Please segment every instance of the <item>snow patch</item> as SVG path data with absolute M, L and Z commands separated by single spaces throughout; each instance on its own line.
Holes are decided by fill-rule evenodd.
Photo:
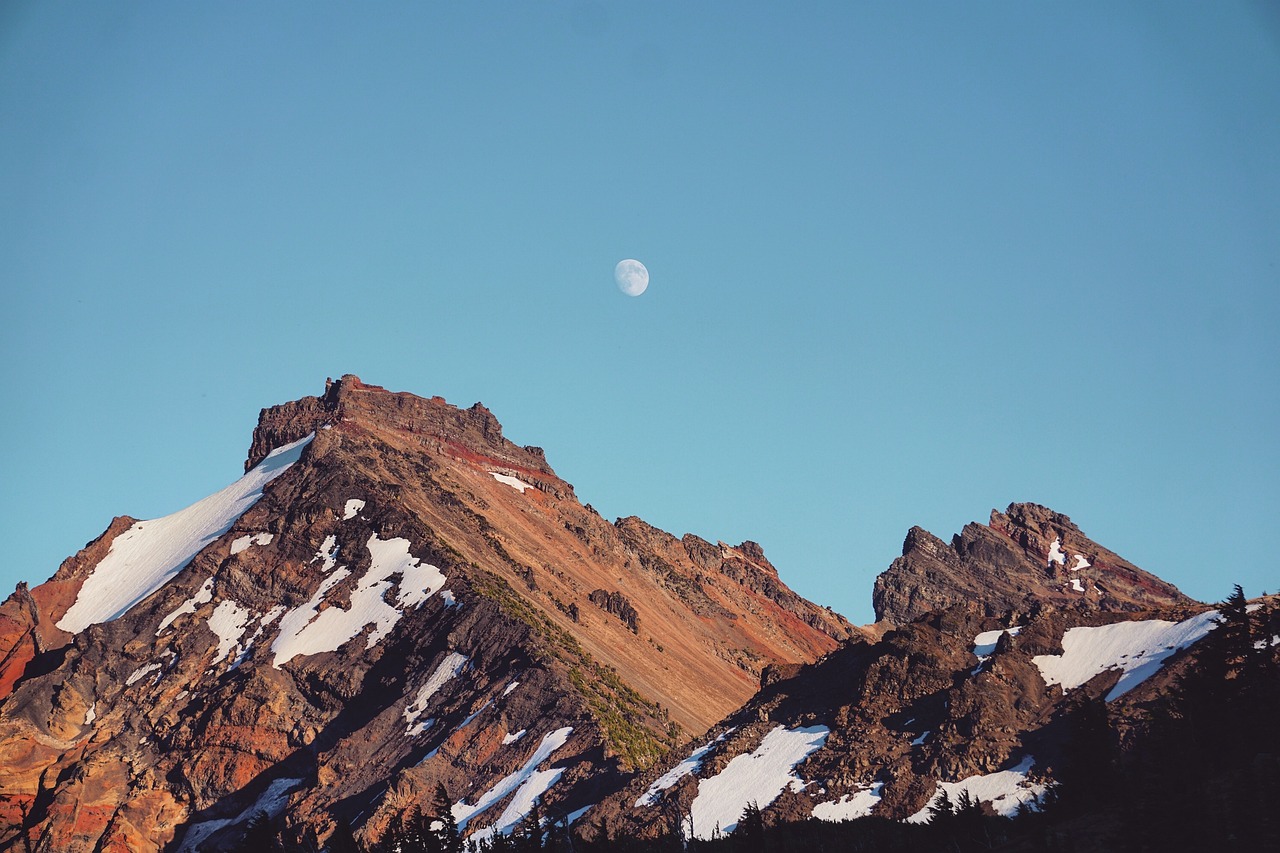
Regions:
M 508 695 L 512 692 L 519 686 L 520 682 L 518 681 L 514 681 L 506 687 L 502 695 L 504 697 Z
M 409 553 L 409 541 L 400 537 L 382 541 L 375 532 L 365 544 L 372 558 L 370 567 L 359 580 L 350 597 L 350 606 L 347 610 L 335 605 L 316 612 L 321 600 L 330 587 L 348 573 L 342 568 L 329 576 L 311 600 L 290 612 L 282 619 L 280 631 L 272 647 L 276 654 L 274 665 L 278 668 L 295 656 L 334 651 L 372 625 L 365 649 L 373 647 L 395 627 L 404 612 L 401 608 L 416 607 L 442 588 L 446 579 L 438 568 L 424 563 Z M 393 585 L 391 577 L 400 575 L 394 606 L 385 598 Z
M 149 663 L 135 670 L 126 680 L 126 686 L 130 686 L 137 682 L 150 673 L 161 669 L 161 663 Z
M 970 675 L 975 675 L 982 671 L 986 663 L 993 654 L 1001 635 L 1007 633 L 1011 636 L 1016 636 L 1021 630 L 1021 626 L 1016 626 L 1005 629 L 999 629 L 983 632 L 974 637 L 973 653 L 979 660 L 978 666 L 971 670 Z
M 431 726 L 427 725 L 418 730 L 417 720 L 426 709 L 429 701 L 434 694 L 449 681 L 462 672 L 469 662 L 469 658 L 457 652 L 451 652 L 442 661 L 433 672 L 426 682 L 418 691 L 416 698 L 404 710 L 404 717 L 407 724 L 406 735 L 417 735 Z
M 922 745 L 931 733 L 931 730 L 927 730 L 911 741 L 910 746 Z
M 508 475 L 495 472 L 490 472 L 493 477 L 499 482 L 509 486 L 523 493 L 526 489 L 535 488 L 531 485 L 513 476 Z
M 521 729 L 514 733 L 509 733 L 503 736 L 503 745 L 509 745 L 517 741 L 526 734 L 526 729 Z
M 336 565 L 336 560 L 338 548 L 336 535 L 330 535 L 325 538 L 320 548 L 316 553 L 310 562 L 313 563 L 318 560 L 322 561 L 321 571 L 327 573 L 331 571 Z
M 1071 571 L 1074 572 L 1090 567 L 1091 563 L 1081 554 L 1074 555 L 1075 564 L 1071 567 Z
M 343 520 L 349 520 L 356 517 L 360 511 L 364 509 L 365 505 L 365 501 L 358 499 L 350 499 L 345 503 Z
M 862 789 L 851 795 L 846 794 L 838 800 L 819 804 L 814 807 L 812 813 L 814 817 L 827 822 L 841 822 L 869 816 L 882 797 L 884 783 L 878 782 L 869 787 Z
M 1061 538 L 1056 537 L 1050 547 L 1046 565 L 1056 562 L 1060 565 L 1065 566 L 1066 555 L 1061 549 Z
M 96 718 L 96 701 L 87 709 L 83 725 L 87 726 L 92 725 Z
M 439 592 L 446 608 L 452 608 L 461 606 L 450 589 L 444 589 Z
M 737 728 L 733 727 L 692 752 L 689 756 L 651 784 L 635 803 L 636 808 L 655 805 L 659 802 L 661 792 L 672 787 L 684 777 L 697 772 L 706 756 L 710 752 Z
M 598 804 L 592 804 L 573 811 L 566 816 L 566 825 L 571 826 L 593 808 Z
M 232 600 L 223 600 L 207 620 L 207 626 L 219 637 L 219 646 L 217 655 L 214 660 L 215 664 L 227 658 L 237 646 L 246 629 L 252 613 Z
M 1007 633 L 1011 636 L 1017 636 L 1023 626 L 1015 626 L 1008 628 L 983 632 L 975 636 L 973 642 L 973 653 L 981 661 L 988 659 L 994 652 L 1001 635 Z
M 763 809 L 772 803 L 793 781 L 801 781 L 791 773 L 793 768 L 813 752 L 822 747 L 829 734 L 829 728 L 820 725 L 789 730 L 780 725 L 767 734 L 754 752 L 737 756 L 717 775 L 700 781 L 697 795 L 690 807 L 693 837 L 704 840 L 711 839 L 717 827 L 725 834 L 735 829 L 746 804 L 754 802 Z
M 235 555 L 246 550 L 252 545 L 267 545 L 274 539 L 273 534 L 269 533 L 256 533 L 239 537 L 232 542 L 230 548 L 230 554 Z
M 254 633 L 240 650 L 230 668 L 237 669 L 246 661 L 256 642 L 266 628 L 287 610 L 283 605 L 276 605 L 262 616 Z
M 304 783 L 304 779 L 284 778 L 272 781 L 255 802 L 234 818 L 209 820 L 192 825 L 185 834 L 179 853 L 194 853 L 209 836 L 227 826 L 245 823 L 257 812 L 261 811 L 273 820 L 285 810 L 289 794 Z
M 180 605 L 162 620 L 155 633 L 157 637 L 180 616 L 194 613 L 200 605 L 211 602 L 214 579 L 211 575 L 204 583 L 199 591 Z
M 108 554 L 96 565 L 79 590 L 76 601 L 56 625 L 62 630 L 76 634 L 90 625 L 113 620 L 153 593 L 174 577 L 203 549 L 223 534 L 261 498 L 266 485 L 281 475 L 299 459 L 313 434 L 275 450 L 243 477 L 220 491 L 182 510 L 161 518 L 136 523 L 112 542 Z
M 1129 621 L 1096 627 L 1074 627 L 1065 632 L 1062 642 L 1064 653 L 1060 655 L 1040 655 L 1033 658 L 1047 684 L 1060 684 L 1065 692 L 1078 687 L 1100 673 L 1109 670 L 1120 670 L 1123 674 L 1119 681 L 1106 696 L 1106 701 L 1112 701 L 1137 686 L 1160 669 L 1164 661 L 1179 650 L 1191 645 L 1205 636 L 1216 626 L 1217 610 L 1211 610 L 1178 623 L 1161 620 Z
M 990 774 L 972 776 L 957 782 L 939 782 L 935 793 L 926 806 L 915 814 L 905 819 L 907 823 L 919 824 L 928 823 L 931 817 L 929 809 L 937 803 L 945 791 L 954 804 L 963 792 L 967 791 L 970 798 L 977 802 L 989 803 L 996 813 L 1005 817 L 1013 817 L 1022 803 L 1031 804 L 1045 792 L 1045 785 L 1028 781 L 1027 775 L 1034 764 L 1034 757 L 1027 756 L 1015 767 Z
M 1083 593 L 1086 591 L 1080 579 L 1078 578 L 1072 578 L 1072 587 L 1076 592 Z
M 562 775 L 564 769 L 538 771 L 537 767 L 566 743 L 573 727 L 564 727 L 545 735 L 534 753 L 521 768 L 501 780 L 481 796 L 473 806 L 461 801 L 453 805 L 451 810 L 461 832 L 476 815 L 483 813 L 515 790 L 516 794 L 497 820 L 486 832 L 491 834 L 500 832 L 506 834 L 529 810 L 536 799 L 544 794 Z

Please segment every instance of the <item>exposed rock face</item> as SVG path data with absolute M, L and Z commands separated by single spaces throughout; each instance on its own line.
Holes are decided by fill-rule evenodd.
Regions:
M 507 824 L 512 800 L 540 795 L 547 814 L 564 813 L 593 804 L 684 737 L 700 733 L 753 695 L 765 667 L 811 663 L 857 632 L 840 617 L 788 591 L 753 542 L 735 548 L 669 535 L 632 518 L 610 524 L 579 501 L 537 448 L 516 446 L 482 405 L 460 411 L 441 400 L 388 392 L 349 376 L 328 384 L 326 393 L 262 411 L 246 465 L 250 479 L 274 464 L 274 474 L 230 516 L 229 528 L 205 528 L 194 556 L 169 568 L 150 566 L 158 540 L 206 523 L 208 514 L 138 523 L 124 517 L 32 591 L 20 588 L 0 610 L 0 848 L 64 851 L 216 848 L 234 840 L 255 808 L 281 815 L 296 843 L 316 843 L 343 822 L 371 840 L 397 812 L 429 797 L 439 781 L 454 797 L 467 830 Z M 126 586 L 155 575 L 121 616 L 94 616 L 74 634 L 58 629 L 90 580 L 99 569 Z
M 1045 609 L 1013 625 L 961 606 L 935 612 L 886 634 L 880 642 L 851 641 L 812 666 L 770 668 L 758 695 L 703 736 L 636 778 L 592 812 L 590 835 L 606 828 L 617 837 L 709 836 L 731 832 L 747 802 L 756 802 L 770 822 L 873 814 L 897 820 L 921 820 L 941 784 L 968 788 L 986 811 L 1009 815 L 1055 780 L 1070 751 L 1070 718 L 1084 703 L 1105 706 L 1110 725 L 1124 733 L 1159 717 L 1170 687 L 1195 660 L 1196 645 L 1179 650 L 1135 686 L 1118 695 L 1124 660 L 1112 661 L 1067 690 L 1045 678 L 1053 660 L 1064 655 L 1064 637 L 1069 631 L 1127 624 L 1198 626 L 1205 631 L 1204 605 L 1138 613 Z M 786 738 L 807 737 L 818 746 L 781 757 Z
M 1036 504 L 1011 504 L 1004 514 L 993 510 L 988 525 L 969 523 L 949 544 L 916 526 L 906 536 L 901 557 L 876 579 L 872 598 L 877 620 L 901 625 L 929 612 L 957 605 L 971 605 L 984 615 L 995 616 L 1009 611 L 1032 612 L 1047 605 L 1089 611 L 1134 611 L 1195 603 L 1173 586 L 1139 568 L 1087 538 L 1067 517 Z

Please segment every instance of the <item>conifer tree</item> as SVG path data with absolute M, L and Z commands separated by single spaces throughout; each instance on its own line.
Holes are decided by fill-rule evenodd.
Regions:
M 734 837 L 749 841 L 756 839 L 764 833 L 765 825 L 762 812 L 757 802 L 753 800 L 747 803 L 733 833 Z
M 461 853 L 463 845 L 452 809 L 453 804 L 443 784 L 438 782 L 432 801 L 427 833 L 429 843 L 427 848 L 434 853 Z

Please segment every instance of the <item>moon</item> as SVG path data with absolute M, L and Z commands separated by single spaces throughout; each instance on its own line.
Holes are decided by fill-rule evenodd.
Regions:
M 617 263 L 614 272 L 614 279 L 620 291 L 627 296 L 635 297 L 644 293 L 649 283 L 649 274 L 645 266 L 637 260 L 631 259 L 625 259 Z

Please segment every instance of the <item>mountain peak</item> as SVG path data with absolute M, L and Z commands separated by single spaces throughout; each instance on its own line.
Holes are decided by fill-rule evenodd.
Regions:
M 1067 516 L 1035 503 L 1013 503 L 1003 512 L 992 509 L 989 524 L 970 523 L 948 543 L 918 526 L 907 531 L 901 556 L 876 579 L 872 598 L 877 620 L 905 625 L 922 614 L 959 604 L 973 607 L 989 615 L 1034 609 L 1044 604 L 1083 610 L 1131 611 L 1195 603 L 1174 587 L 1089 539 Z

